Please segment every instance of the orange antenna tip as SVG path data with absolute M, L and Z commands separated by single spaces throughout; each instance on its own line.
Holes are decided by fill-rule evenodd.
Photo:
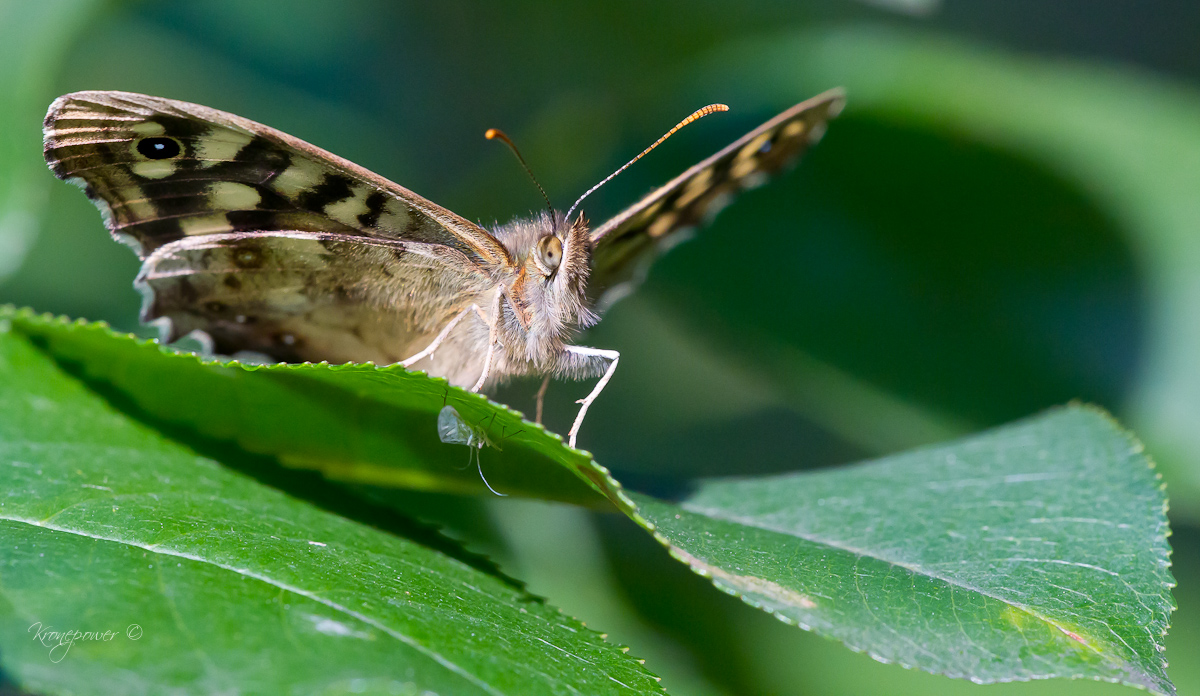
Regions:
M 705 116 L 718 111 L 728 111 L 729 107 L 725 104 L 715 103 L 698 109 L 677 124 L 656 141 L 635 157 L 582 195 L 569 209 L 566 216 L 569 220 L 571 214 L 580 203 L 599 188 L 650 152 L 682 128 Z
M 554 219 L 554 209 L 546 193 L 539 183 L 513 141 L 502 131 L 498 129 L 492 128 L 485 131 L 485 138 L 489 140 L 499 139 L 507 145 L 516 157 L 545 200 L 552 220 Z

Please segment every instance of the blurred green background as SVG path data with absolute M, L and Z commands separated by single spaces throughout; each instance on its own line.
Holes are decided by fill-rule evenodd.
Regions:
M 469 218 L 491 223 L 539 209 L 540 197 L 504 148 L 481 137 L 489 126 L 508 131 L 560 209 L 694 108 L 718 100 L 733 108 L 690 127 L 590 199 L 584 208 L 595 224 L 785 107 L 833 86 L 847 87 L 850 106 L 797 170 L 737 201 L 708 229 L 658 262 L 645 285 L 585 337 L 586 344 L 621 350 L 621 369 L 590 415 L 579 442 L 634 489 L 677 496 L 694 477 L 764 473 L 847 463 L 997 425 L 1076 398 L 1102 404 L 1142 438 L 1169 483 L 1178 606 L 1168 644 L 1169 672 L 1183 693 L 1200 690 L 1200 217 L 1200 7 L 1184 0 L 954 1 L 609 0 L 573 3 L 355 2 L 125 2 L 0 0 L 0 300 L 137 330 L 136 258 L 104 233 L 96 211 L 78 190 L 55 181 L 40 159 L 40 122 L 54 96 L 78 89 L 123 89 L 202 103 L 267 123 L 358 162 Z M 1082 681 L 979 687 L 880 664 L 744 606 L 679 565 L 626 519 L 533 502 L 404 494 L 391 497 L 498 560 L 532 589 L 645 658 L 671 694 L 1082 694 L 1123 692 L 1124 688 Z M 555 383 L 550 390 L 548 423 L 564 432 L 587 385 Z M 500 399 L 531 412 L 535 382 L 505 387 Z

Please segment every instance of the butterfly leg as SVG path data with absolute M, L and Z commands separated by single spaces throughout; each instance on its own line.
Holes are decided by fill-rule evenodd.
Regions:
M 599 357 L 606 360 L 611 360 L 606 370 L 590 394 L 583 399 L 576 401 L 582 405 L 569 433 L 569 446 L 574 449 L 577 435 L 588 409 L 605 387 L 615 371 L 620 355 L 618 351 L 577 346 L 566 346 L 564 350 L 575 355 L 587 357 Z
M 536 395 L 536 410 L 535 423 L 541 426 L 543 413 L 544 399 L 551 377 L 548 373 L 544 379 L 543 382 Z
M 498 338 L 498 321 L 501 314 L 502 290 L 497 290 L 493 304 L 493 316 L 498 318 L 496 322 L 491 322 L 484 318 L 489 327 L 489 341 L 482 373 L 470 391 L 478 392 L 486 382 L 490 374 Z M 479 311 L 480 316 L 484 317 L 483 311 Z
M 473 304 L 452 318 L 432 342 L 425 349 L 405 360 L 399 363 L 402 367 L 407 368 L 422 359 L 431 355 L 436 350 L 458 323 L 472 312 L 476 313 L 487 323 L 487 319 L 482 310 L 475 304 Z
M 495 341 L 490 339 L 485 358 L 483 370 L 475 385 L 471 388 L 470 392 L 478 392 L 486 382 L 491 370 L 495 349 Z

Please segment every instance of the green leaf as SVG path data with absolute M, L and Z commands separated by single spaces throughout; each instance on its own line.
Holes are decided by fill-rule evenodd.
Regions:
M 10 330 L 0 335 L 0 539 L 5 550 L 0 565 L 0 646 L 6 670 L 26 688 L 42 693 L 289 693 L 620 694 L 661 692 L 655 679 L 639 663 L 575 621 L 509 583 L 424 546 L 333 514 L 259 483 L 250 476 L 195 453 L 133 421 L 61 371 L 22 336 Z M 64 644 L 59 633 L 90 632 Z
M 1162 694 L 1174 693 L 1161 652 L 1172 604 L 1164 488 L 1139 444 L 1096 409 L 1072 407 L 958 442 L 837 470 L 753 479 L 708 481 L 676 507 L 638 494 L 634 499 L 673 554 L 724 590 L 787 621 L 838 640 L 877 659 L 984 683 L 1057 677 L 1088 678 L 1139 686 Z
M 479 465 L 491 486 L 501 492 L 596 506 L 611 503 L 629 509 L 618 484 L 586 453 L 564 447 L 560 437 L 522 419 L 519 413 L 436 379 L 395 366 L 379 367 L 369 364 L 244 365 L 229 361 L 201 360 L 194 355 L 166 350 L 153 342 L 114 332 L 101 324 L 74 323 L 0 307 L 0 319 L 8 318 L 13 328 L 104 392 L 114 392 L 124 405 L 160 427 L 180 427 L 212 439 L 234 443 L 248 451 L 275 456 L 287 465 L 317 469 L 333 479 L 386 486 L 465 493 L 488 493 L 466 447 L 443 445 L 436 436 L 436 416 L 445 404 L 453 405 L 467 422 L 485 428 L 495 446 L 481 450 Z
M 401 486 L 466 480 L 443 457 L 462 449 L 437 442 L 433 421 L 445 398 L 474 420 L 495 412 L 495 422 L 525 432 L 504 441 L 513 465 L 572 471 L 594 484 L 584 502 L 607 499 L 666 543 L 678 558 L 722 588 L 783 619 L 835 638 L 882 660 L 983 682 L 1055 677 L 1088 677 L 1144 686 L 1160 693 L 1172 693 L 1159 651 L 1171 607 L 1164 489 L 1138 444 L 1098 410 L 1074 407 L 959 442 L 836 471 L 704 484 L 680 506 L 624 492 L 601 466 L 503 408 L 423 375 L 367 365 L 304 365 L 261 367 L 202 361 L 103 328 L 8 311 L 10 328 L 124 406 L 157 424 L 183 423 L 206 435 L 354 480 Z M 534 476 L 518 493 L 564 498 L 559 487 L 540 485 Z M 363 415 L 390 410 L 388 417 L 372 419 Z M 393 442 L 391 452 L 375 442 Z

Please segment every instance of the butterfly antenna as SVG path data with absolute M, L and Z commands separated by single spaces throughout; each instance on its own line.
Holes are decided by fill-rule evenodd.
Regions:
M 650 152 L 682 128 L 703 117 L 715 112 L 730 110 L 727 105 L 717 103 L 709 105 L 697 110 L 677 124 L 661 137 L 638 155 L 587 191 L 573 204 L 564 217 L 569 220 L 573 212 L 584 199 Z
M 485 133 L 485 138 L 489 140 L 499 139 L 505 143 L 511 150 L 517 158 L 543 197 L 545 201 L 552 220 L 554 219 L 554 210 L 549 198 L 545 191 L 537 180 L 533 173 L 514 143 L 502 130 L 494 129 L 488 129 Z

